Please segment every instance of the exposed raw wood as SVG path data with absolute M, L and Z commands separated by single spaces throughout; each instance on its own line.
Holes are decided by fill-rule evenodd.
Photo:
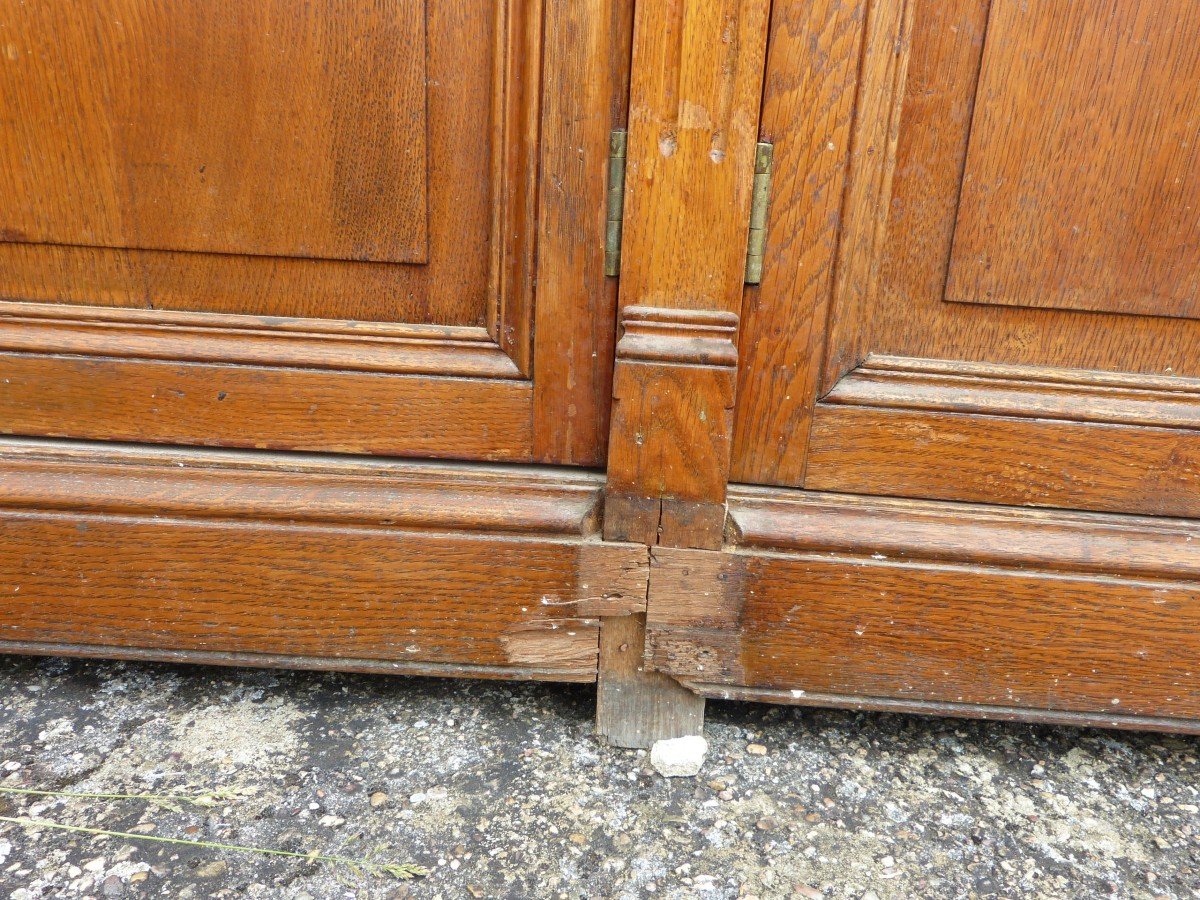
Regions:
M 736 359 L 736 317 L 735 313 L 626 307 L 622 321 L 622 337 L 617 345 L 606 499 L 605 536 L 609 539 L 714 549 L 721 545 L 725 513 L 724 496 L 728 472 Z
M 646 615 L 638 614 L 602 619 L 597 696 L 597 731 L 616 747 L 645 748 L 652 746 L 655 741 L 699 734 L 703 727 L 704 699 L 664 674 L 648 670 L 644 656 Z
M 546 462 L 603 466 L 608 432 L 618 282 L 604 276 L 604 243 L 607 161 L 610 130 L 625 125 L 633 6 L 632 0 L 588 0 L 547 4 L 542 127 L 545 144 L 541 161 L 534 428 L 534 459 Z
M 938 504 L 850 499 L 838 510 L 839 497 L 761 491 L 733 493 L 730 517 L 755 537 L 752 545 L 721 554 L 662 548 L 654 551 L 648 622 L 652 666 L 713 694 L 724 684 L 739 689 L 790 692 L 797 703 L 808 695 L 949 705 L 963 715 L 980 706 L 1081 713 L 1107 720 L 1110 715 L 1200 720 L 1200 693 L 1195 675 L 1200 666 L 1200 589 L 1195 578 L 1200 556 L 1195 547 L 1200 525 L 1125 517 L 994 509 Z M 875 550 L 876 535 L 893 535 Z
M 282 663 L 280 657 L 346 659 L 351 667 L 421 671 L 466 667 L 475 675 L 503 674 L 506 668 L 569 680 L 593 680 L 597 664 L 599 611 L 645 604 L 646 548 L 590 539 L 601 490 L 595 477 L 545 470 L 479 470 L 471 467 L 276 456 L 247 458 L 227 451 L 152 451 L 9 441 L 0 444 L 0 634 L 10 647 L 57 644 L 62 652 L 144 656 L 241 654 L 227 661 Z

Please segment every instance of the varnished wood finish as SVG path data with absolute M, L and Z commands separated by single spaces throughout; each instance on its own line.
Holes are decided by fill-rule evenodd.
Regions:
M 1122 726 L 1108 717 L 1151 716 L 1154 727 L 1196 728 L 1200 705 L 1195 676 L 1200 659 L 1196 641 L 1200 526 L 1194 522 L 1017 510 L 742 489 L 730 493 L 730 516 L 737 548 L 720 554 L 663 548 L 654 551 L 648 612 L 652 665 L 713 695 L 728 684 L 735 694 L 782 696 L 802 704 L 810 692 L 821 702 L 893 701 L 970 714 L 978 707 L 1076 713 Z
M 290 663 L 291 658 L 402 672 L 533 676 L 577 681 L 595 678 L 599 615 L 645 600 L 646 549 L 594 540 L 602 484 L 593 476 L 550 470 L 505 470 L 301 456 L 245 456 L 225 451 L 174 451 L 0 442 L 0 636 L 8 649 L 148 656 L 233 654 L 225 661 Z
M 1031 367 L 941 363 L 881 357 L 871 359 L 844 379 L 817 406 L 811 438 L 808 487 L 823 490 L 1181 516 L 1200 516 L 1200 382 L 1193 379 L 1094 373 Z
M 67 168 L 0 203 L 0 216 L 36 213 L 51 224 L 99 216 L 88 247 L 12 224 L 0 239 L 1 433 L 420 456 L 599 464 L 605 444 L 616 299 L 602 277 L 577 284 L 568 275 L 581 229 L 588 196 L 605 190 L 602 158 L 593 171 L 578 157 L 579 133 L 541 123 L 579 121 L 590 144 L 603 142 L 628 76 L 629 7 L 616 1 L 603 11 L 582 0 L 556 4 L 545 22 L 541 0 L 499 0 L 475 6 L 428 0 L 404 9 L 363 8 L 328 28 L 321 10 L 268 3 L 212 24 L 189 8 L 150 10 L 110 0 L 73 25 L 14 7 L 0 15 L 22 19 L 21 39 L 56 49 L 51 62 L 5 67 L 4 90 L 37 106 L 36 115 L 7 136 L 14 147 L 40 128 L 57 140 L 73 128 L 95 137 L 62 158 L 37 157 L 29 165 Z M 395 242 L 420 224 L 420 245 L 397 264 L 363 249 L 321 260 L 320 236 L 357 241 L 383 221 Z M 289 111 L 290 90 L 312 100 L 312 120 L 273 131 L 276 144 L 305 124 L 293 154 L 267 170 L 239 150 L 248 140 L 263 154 L 275 146 L 258 133 Z M 163 158 L 144 194 L 112 174 L 148 155 Z M 548 280 L 536 303 L 546 348 L 534 374 L 535 261 L 571 282 Z M 129 102 L 132 123 L 83 99 L 107 91 Z M 80 73 L 62 98 L 33 104 L 64 67 Z M 579 38 L 543 62 L 544 26 Z M 66 188 L 95 170 L 96 209 L 75 208 L 91 193 Z M 236 23 L 239 37 L 209 59 L 202 47 Z M 262 47 L 247 49 L 246 36 L 266 21 L 279 20 Z M 139 99 L 125 90 L 143 78 L 161 86 L 159 96 Z M 329 177 L 301 178 L 291 163 L 326 167 Z M 366 28 L 351 60 L 340 51 L 348 34 Z M 382 107 L 400 102 L 421 121 L 403 122 Z M 274 245 L 299 234 L 315 241 L 307 250 Z M 421 178 L 384 177 L 387 159 Z M 343 125 L 331 151 L 324 112 Z M 284 54 L 265 63 L 260 55 L 291 35 Z M 161 104 L 170 114 L 143 121 L 144 104 Z M 190 175 L 186 160 L 214 155 L 224 154 Z M 286 92 L 266 91 L 290 62 Z M 336 224 L 368 199 L 374 205 L 345 226 Z M 194 198 L 195 178 L 212 181 L 202 203 Z M 210 117 L 188 117 L 198 105 L 210 104 Z M 382 182 L 360 197 L 365 176 Z M 116 46 L 139 50 L 116 62 Z M 542 159 L 552 161 L 548 181 L 540 177 Z M 171 229 L 154 225 L 170 211 Z M 11 178 L 34 177 L 17 165 Z M 570 182 L 554 181 L 571 164 Z
M 7 59 L 0 82 L 0 103 L 9 113 L 0 140 L 0 231 L 7 240 L 28 243 L 422 263 L 427 255 L 425 59 L 427 55 L 424 0 L 405 0 L 381 16 L 376 5 L 362 0 L 302 17 L 288 0 L 213 3 L 187 0 L 165 6 L 129 0 L 97 0 L 69 15 L 55 5 L 9 1 L 0 5 Z
M 93 439 L 289 450 L 306 450 L 492 460 L 525 461 L 530 460 L 532 391 L 528 381 L 395 375 L 85 356 L 0 353 L 0 434 L 77 438 L 82 433 Z
M 673 0 L 642 0 L 636 6 L 622 246 L 621 306 L 667 307 L 737 312 L 740 307 L 769 4 L 766 0 L 707 0 L 686 4 Z
M 635 13 L 620 289 L 621 329 L 614 372 L 604 531 L 607 540 L 632 540 L 651 546 L 718 547 L 723 529 L 725 484 L 728 478 L 737 356 L 737 328 L 742 290 L 760 87 L 769 4 L 763 0 L 707 0 L 697 3 L 639 0 Z M 637 618 L 604 621 L 597 715 L 599 734 L 623 746 L 643 746 L 701 729 L 704 700 L 646 668 L 642 658 L 644 623 Z
M 748 313 L 734 470 L 740 478 L 826 489 L 1191 515 L 1190 501 L 1139 500 L 1140 492 L 1192 491 L 1193 466 L 1184 433 L 1132 432 L 1161 424 L 1188 427 L 1186 404 L 1164 380 L 1183 378 L 1179 391 L 1200 374 L 1200 333 L 1194 320 L 1132 313 L 1181 314 L 1197 273 L 1189 202 L 1173 202 L 1191 191 L 1190 150 L 1179 137 L 1189 129 L 1189 100 L 1152 102 L 1182 92 L 1195 58 L 1192 16 L 1138 0 L 1113 0 L 1102 8 L 1056 3 L 1036 8 L 1008 0 L 953 0 L 943 3 L 878 0 L 866 12 L 854 111 L 845 182 L 826 336 L 804 337 L 806 320 L 822 318 L 821 259 L 787 251 L 799 226 L 771 226 L 767 255 L 777 254 L 781 271 L 766 270 L 763 290 Z M 986 409 L 970 422 L 925 414 L 930 377 L 906 412 L 894 395 L 886 413 L 868 408 L 871 398 L 848 410 L 838 397 L 866 386 L 859 366 L 880 356 L 915 360 L 928 371 L 994 366 L 1022 366 L 1030 389 L 972 388 L 957 407 L 981 401 Z M 835 101 L 841 84 L 822 56 L 779 53 L 770 57 L 767 110 L 773 84 L 812 84 L 817 108 Z M 946 282 L 957 242 L 997 261 L 986 278 L 1004 278 L 1007 300 L 969 296 Z M 820 182 L 823 159 L 784 150 L 790 139 L 815 147 L 808 119 L 776 129 L 775 184 Z M 1091 401 L 1138 410 L 1122 433 L 1090 423 Z M 1035 220 L 1070 237 L 1079 226 L 1074 256 L 1033 235 Z M 1134 377 L 1128 402 L 1116 400 L 1124 376 L 1151 376 L 1148 395 Z M 1078 371 L 1080 390 L 1045 386 L 1064 370 Z M 1096 88 L 1083 104 L 1066 102 L 1088 84 Z M 784 217 L 793 201 L 786 192 L 772 215 Z M 923 465 L 928 476 L 908 480 L 901 470 Z M 1120 253 L 1104 250 L 1128 226 Z M 1105 141 L 1074 139 L 1093 126 Z M 830 402 L 812 413 L 814 402 L 831 391 Z M 946 402 L 955 389 L 947 381 L 939 393 Z M 1066 306 L 1106 310 L 1104 314 L 1077 312 Z M 1061 285 L 1047 287 L 1061 264 Z M 860 464 L 862 479 L 843 477 Z M 1072 52 L 1087 64 L 1065 65 Z
M 960 198 L 946 294 L 948 300 L 1200 318 L 1200 214 L 1200 143 L 1196 142 L 1200 112 L 1200 7 L 1190 0 L 1109 0 L 1101 4 L 1082 4 L 1066 0 L 1044 0 L 1034 9 L 1013 0 L 993 0 Z
M 550 3 L 546 10 L 545 68 L 542 125 L 545 148 L 541 162 L 535 402 L 535 459 L 559 463 L 604 466 L 616 325 L 617 281 L 604 275 L 604 234 L 606 213 L 607 163 L 610 130 L 626 125 L 633 0 L 593 0 L 574 3 Z M 578 311 L 564 316 L 562 309 Z
M 734 436 L 732 478 L 739 481 L 798 482 L 803 476 L 803 448 L 810 420 L 815 372 L 819 368 L 840 232 L 861 54 L 868 11 L 867 2 L 846 3 L 839 0 L 777 0 L 773 5 L 760 130 L 762 139 L 774 142 L 774 162 L 762 285 L 745 289 L 739 350 L 739 383 L 746 387 L 738 394 Z
M 736 315 L 730 313 L 627 307 L 622 317 L 622 337 L 617 345 L 606 499 L 605 537 L 610 539 L 714 549 L 720 545 L 725 515 L 724 496 L 728 473 L 736 360 Z

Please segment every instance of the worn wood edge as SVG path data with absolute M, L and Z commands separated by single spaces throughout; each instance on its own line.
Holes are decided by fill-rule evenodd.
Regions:
M 132 660 L 137 661 L 261 668 L 273 668 L 429 677 L 446 677 L 475 679 L 538 680 L 561 682 L 590 683 L 595 682 L 595 673 L 536 667 L 514 667 L 443 663 L 281 655 L 238 652 L 215 652 L 13 641 L 0 641 L 0 653 L 22 655 Z
M 1200 734 L 1200 721 L 1165 717 L 1117 715 L 949 702 L 940 702 L 806 692 L 802 690 L 787 690 L 723 685 L 684 680 L 684 686 L 710 699 L 714 699 L 877 712 L 899 713 L 1063 726 Z
M 727 538 L 732 547 L 780 552 L 822 552 L 909 561 L 953 562 L 1072 572 L 1173 579 L 1200 579 L 1200 520 L 1034 509 L 939 501 L 892 499 L 740 485 L 729 488 Z
M 393 460 L 345 458 L 310 454 L 269 454 L 203 449 L 139 447 L 20 439 L 0 439 L 0 508 L 262 520 L 270 519 L 437 530 L 492 531 L 574 536 L 596 535 L 600 524 L 603 483 L 597 474 L 537 467 L 485 467 Z
M 601 619 L 597 689 L 596 733 L 614 746 L 631 749 L 649 749 L 656 741 L 701 734 L 703 727 L 705 701 L 703 697 L 668 675 L 652 670 L 646 657 L 646 624 L 645 613 Z
M 870 355 L 864 363 L 838 381 L 832 390 L 821 399 L 822 404 L 926 410 L 985 415 L 1162 427 L 1200 429 L 1200 379 L 1024 366 Z
M 158 310 L 149 310 L 6 301 L 0 303 L 0 350 L 27 353 L 245 364 L 269 367 L 333 369 L 349 371 L 517 379 L 523 376 L 514 361 L 496 344 L 486 329 L 465 326 L 371 323 Z

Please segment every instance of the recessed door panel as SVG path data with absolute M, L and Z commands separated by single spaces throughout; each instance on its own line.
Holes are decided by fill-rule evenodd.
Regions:
M 0 7 L 6 61 L 0 81 L 7 122 L 0 135 L 1 227 L 7 240 L 70 245 L 390 262 L 424 262 L 426 255 L 426 200 L 425 3 L 421 0 L 346 3 L 305 9 L 285 1 L 148 3 L 137 0 L 100 0 L 64 10 L 53 4 L 5 1 Z
M 1013 0 L 995 0 L 991 7 L 946 292 L 946 300 L 1200 318 L 1200 58 L 1200 6 L 1190 0 L 1110 0 L 1101 4 L 1054 0 L 1031 5 Z

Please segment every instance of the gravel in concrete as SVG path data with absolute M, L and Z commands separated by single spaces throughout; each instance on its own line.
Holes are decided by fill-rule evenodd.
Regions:
M 400 882 L 317 862 L 0 823 L 0 897 L 7 898 L 429 898 L 991 898 L 1200 897 L 1200 766 L 1195 738 L 711 703 L 708 760 L 697 779 L 662 778 L 644 754 L 607 748 L 591 737 L 592 690 L 576 687 L 0 658 L 0 787 L 112 793 L 229 793 L 216 806 L 161 805 L 138 800 L 52 799 L 0 792 L 0 815 L 116 831 L 421 864 L 432 873 L 418 882 Z

